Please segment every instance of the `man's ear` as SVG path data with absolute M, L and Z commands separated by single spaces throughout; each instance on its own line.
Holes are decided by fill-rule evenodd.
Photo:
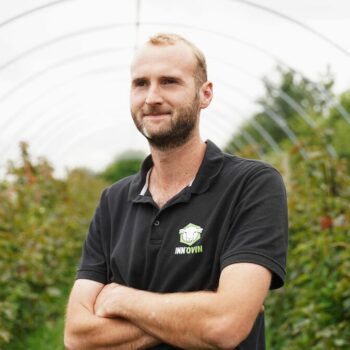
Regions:
M 212 82 L 208 81 L 201 86 L 199 93 L 200 95 L 200 108 L 203 109 L 209 106 L 210 103 L 213 97 L 213 86 Z

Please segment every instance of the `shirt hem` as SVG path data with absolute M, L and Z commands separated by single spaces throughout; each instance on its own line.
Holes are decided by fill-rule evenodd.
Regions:
M 107 284 L 107 282 L 106 277 L 97 272 L 93 271 L 82 270 L 78 271 L 76 275 L 76 279 L 86 279 L 95 281 L 103 284 Z
M 257 264 L 267 268 L 273 273 L 270 289 L 278 289 L 284 285 L 285 276 L 285 272 L 283 268 L 279 264 L 269 257 L 263 255 L 255 252 L 240 252 L 224 257 L 221 261 L 221 270 L 227 266 L 236 263 L 240 263 L 244 262 Z

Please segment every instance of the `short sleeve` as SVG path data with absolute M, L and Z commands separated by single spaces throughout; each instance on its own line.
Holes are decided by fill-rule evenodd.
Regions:
M 233 263 L 246 262 L 255 263 L 264 266 L 272 272 L 272 280 L 270 289 L 275 289 L 280 287 L 284 284 L 288 238 L 288 225 L 287 198 L 284 183 L 279 173 L 273 168 L 268 166 L 264 166 L 247 178 L 242 188 L 241 194 L 233 212 L 232 223 L 226 238 L 220 261 L 221 269 Z
M 106 284 L 107 282 L 107 273 L 106 254 L 104 248 L 102 233 L 102 222 L 103 218 L 102 214 L 103 200 L 103 193 L 101 199 L 96 209 L 93 217 L 90 223 L 88 233 L 83 245 L 82 254 L 79 265 L 76 278 L 79 279 L 87 279 Z

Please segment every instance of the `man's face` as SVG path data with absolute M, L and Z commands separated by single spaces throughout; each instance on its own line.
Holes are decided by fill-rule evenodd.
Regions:
M 200 97 L 195 83 L 194 72 L 196 65 L 195 57 L 189 47 L 182 43 L 167 46 L 158 46 L 147 44 L 141 49 L 135 58 L 131 67 L 131 79 L 132 79 L 130 100 L 132 117 L 139 131 L 149 140 L 150 144 L 160 149 L 168 149 L 181 145 L 187 141 L 195 128 L 198 128 L 198 119 L 200 107 Z

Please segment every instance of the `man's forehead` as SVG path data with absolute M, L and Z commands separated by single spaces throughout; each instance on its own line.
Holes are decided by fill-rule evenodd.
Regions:
M 196 59 L 191 49 L 185 44 L 180 42 L 172 45 L 155 45 L 147 43 L 138 50 L 135 55 L 131 65 L 131 71 L 132 75 L 137 74 L 152 67 L 153 69 L 160 68 L 158 69 L 164 68 L 184 71 L 187 73 L 192 73 L 196 64 Z

